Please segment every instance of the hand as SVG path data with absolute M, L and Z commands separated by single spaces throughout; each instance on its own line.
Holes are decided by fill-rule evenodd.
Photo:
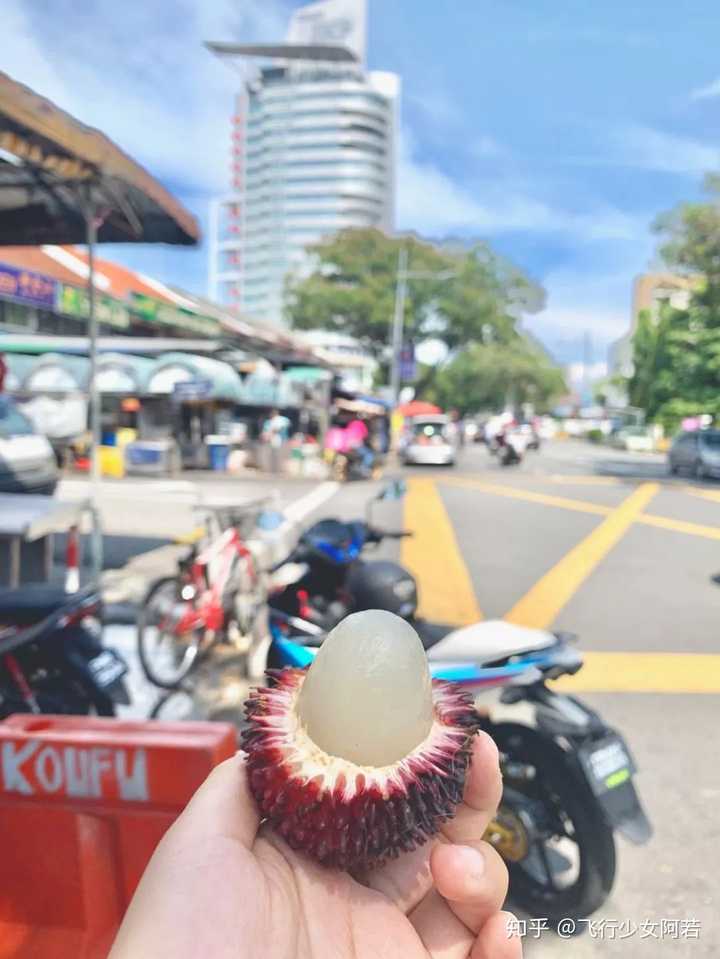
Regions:
M 248 790 L 242 753 L 216 767 L 161 842 L 144 875 L 117 936 L 110 959 L 314 959 L 499 959 L 521 959 L 520 938 L 507 936 L 508 914 L 500 912 L 507 890 L 507 871 L 498 854 L 481 837 L 499 802 L 501 787 L 497 750 L 490 738 L 481 733 L 475 739 L 463 804 L 437 838 L 361 878 L 330 870 L 295 852 L 261 822 Z

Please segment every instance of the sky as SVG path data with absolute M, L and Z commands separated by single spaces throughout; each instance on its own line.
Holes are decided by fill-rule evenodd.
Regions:
M 591 336 L 593 360 L 603 361 L 608 344 L 628 330 L 633 275 L 658 264 L 651 225 L 657 215 L 680 202 L 699 198 L 704 171 L 720 169 L 720 62 L 716 0 L 686 0 L 681 8 L 667 0 L 606 0 L 601 4 L 565 0 L 369 0 L 369 68 L 396 71 L 403 78 L 397 225 L 433 237 L 459 236 L 485 240 L 547 288 L 547 308 L 525 322 L 562 363 L 582 359 L 584 334 Z M 229 186 L 229 120 L 240 77 L 202 48 L 203 39 L 281 40 L 297 0 L 122 0 L 3 0 L 0 69 L 46 96 L 84 122 L 100 128 L 153 173 L 206 225 L 209 200 Z M 160 279 L 203 294 L 206 290 L 207 250 L 121 245 L 102 253 Z

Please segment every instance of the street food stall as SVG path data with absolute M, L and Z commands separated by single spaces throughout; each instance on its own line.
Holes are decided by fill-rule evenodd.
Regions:
M 242 445 L 246 438 L 245 424 L 237 418 L 236 409 L 243 401 L 243 385 L 240 376 L 229 364 L 208 357 L 181 353 L 168 353 L 157 359 L 148 381 L 148 394 L 163 397 L 170 401 L 169 418 L 164 428 L 167 440 L 174 438 L 179 450 L 182 465 L 187 468 L 225 468 L 228 457 L 233 447 Z M 158 423 L 158 434 L 163 430 Z

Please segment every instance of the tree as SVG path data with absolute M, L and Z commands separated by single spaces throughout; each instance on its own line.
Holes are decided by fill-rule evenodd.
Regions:
M 634 372 L 628 383 L 630 403 L 645 410 L 648 419 L 660 422 L 669 430 L 675 429 L 682 417 L 704 413 L 717 417 L 720 411 L 720 178 L 713 175 L 705 180 L 710 202 L 684 204 L 659 219 L 655 228 L 662 236 L 661 254 L 670 268 L 695 278 L 687 309 L 677 309 L 665 302 L 655 316 L 644 310 L 639 316 L 633 340 Z
M 474 344 L 462 350 L 444 367 L 439 370 L 432 385 L 423 395 L 445 408 L 457 408 L 463 415 L 485 409 L 498 409 L 509 403 L 516 406 L 531 402 L 537 408 L 547 408 L 549 403 L 567 391 L 561 371 L 540 348 L 522 336 L 518 335 L 508 343 Z
M 293 327 L 300 329 L 322 328 L 344 332 L 358 339 L 379 357 L 388 344 L 395 300 L 398 258 L 401 247 L 407 248 L 409 271 L 433 274 L 454 273 L 451 280 L 443 280 L 435 276 L 412 278 L 408 284 L 404 318 L 406 334 L 417 342 L 432 337 L 443 340 L 451 351 L 472 342 L 508 342 L 516 336 L 517 314 L 530 303 L 542 303 L 542 291 L 518 270 L 496 257 L 485 244 L 475 244 L 468 250 L 442 249 L 416 237 L 390 237 L 376 229 L 343 231 L 308 249 L 316 264 L 310 276 L 291 278 L 287 286 L 286 308 Z

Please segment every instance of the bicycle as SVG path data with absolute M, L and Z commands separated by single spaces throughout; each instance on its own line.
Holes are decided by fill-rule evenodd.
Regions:
M 237 506 L 199 504 L 198 509 L 204 512 L 206 532 L 202 541 L 192 547 L 188 555 L 179 560 L 176 574 L 159 580 L 152 586 L 138 612 L 137 625 L 138 654 L 145 675 L 155 686 L 175 690 L 216 644 L 230 644 L 241 656 L 243 674 L 249 673 L 248 661 L 253 649 L 269 637 L 267 618 L 267 584 L 257 552 L 247 540 L 246 535 L 270 500 L 265 498 Z

